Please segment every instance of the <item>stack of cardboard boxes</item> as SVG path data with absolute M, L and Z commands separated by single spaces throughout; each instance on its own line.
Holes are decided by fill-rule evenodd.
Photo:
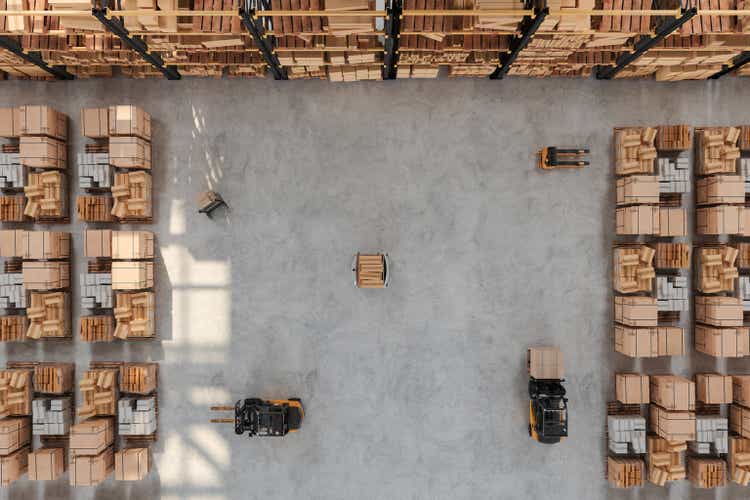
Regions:
M 19 416 L 0 419 L 0 485 L 6 486 L 22 476 L 27 472 L 28 464 L 28 458 L 31 441 L 31 423 L 28 416 Z
M 21 222 L 30 219 L 41 222 L 65 222 L 68 217 L 67 188 L 66 172 L 67 168 L 67 117 L 49 106 L 23 106 L 16 108 L 0 108 L 0 137 L 11 139 L 12 143 L 3 145 L 0 160 L 0 189 L 4 190 L 0 198 L 0 220 Z
M 696 350 L 708 355 L 718 357 L 738 357 L 750 355 L 749 348 L 750 338 L 749 329 L 743 326 L 743 306 L 740 298 L 723 296 L 708 296 L 700 295 L 695 297 L 695 346 Z
M 728 453 L 728 423 L 726 417 L 721 416 L 721 405 L 726 405 L 731 403 L 733 399 L 732 377 L 715 373 L 702 373 L 695 376 L 697 400 L 700 404 L 696 421 L 696 439 L 690 442 L 689 446 L 692 454 L 688 461 L 688 478 L 693 485 L 700 488 L 712 488 L 726 485 L 727 477 L 727 465 L 723 458 Z
M 110 475 L 114 468 L 114 432 L 113 417 L 97 417 L 88 419 L 71 427 L 70 436 L 69 469 L 69 480 L 71 486 L 93 486 L 102 482 Z
M 3 274 L 0 289 L 0 304 L 6 311 L 6 318 L 13 318 L 12 321 L 0 322 L 0 336 L 5 340 L 13 340 L 18 341 L 27 339 L 66 338 L 70 337 L 70 323 L 69 284 L 70 234 L 61 232 L 14 230 L 1 230 L 0 235 L 0 256 L 6 259 L 5 270 L 12 272 Z M 21 325 L 25 328 L 22 334 Z
M 118 429 L 121 436 L 125 437 L 127 441 L 129 436 L 134 437 L 139 446 L 130 446 L 126 441 L 126 447 L 118 451 L 115 456 L 115 479 L 120 480 L 139 480 L 144 478 L 150 470 L 149 448 L 143 446 L 143 441 L 156 440 L 158 408 L 157 399 L 158 377 L 158 365 L 154 363 L 125 363 L 120 372 L 120 388 L 122 393 L 127 395 L 119 401 Z
M 87 147 L 88 152 L 79 156 L 79 184 L 90 193 L 77 197 L 77 208 L 79 219 L 89 222 L 150 222 L 152 215 L 151 136 L 151 119 L 149 114 L 139 107 L 128 105 L 119 105 L 106 108 L 83 108 L 81 114 L 83 136 L 99 141 L 95 146 Z

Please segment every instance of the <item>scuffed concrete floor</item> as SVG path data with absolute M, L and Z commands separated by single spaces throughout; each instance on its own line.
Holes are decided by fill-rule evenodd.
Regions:
M 72 116 L 70 158 L 83 149 L 79 116 L 80 107 L 134 102 L 153 114 L 156 209 L 159 342 L 101 345 L 78 342 L 3 346 L 1 360 L 75 360 L 80 374 L 90 360 L 156 360 L 161 365 L 160 430 L 155 469 L 145 482 L 126 484 L 110 480 L 96 488 L 69 488 L 66 479 L 44 485 L 22 480 L 2 491 L 2 498 L 348 499 L 605 498 L 746 498 L 747 492 L 731 485 L 715 496 L 683 484 L 664 490 L 649 486 L 636 493 L 611 491 L 604 480 L 604 404 L 612 395 L 612 373 L 635 365 L 611 352 L 610 259 L 613 228 L 614 183 L 609 158 L 612 126 L 684 122 L 694 125 L 750 123 L 750 90 L 745 79 L 671 84 L 647 82 L 510 79 L 502 82 L 461 80 L 407 81 L 336 85 L 326 83 L 231 80 L 140 81 L 108 80 L 61 83 L 1 82 L 0 105 L 50 103 Z M 524 348 L 533 343 L 558 343 L 565 352 L 570 405 L 571 439 L 549 448 L 528 439 Z M 208 405 L 250 397 L 302 397 L 308 414 L 301 432 L 283 439 L 252 440 L 234 436 L 231 428 L 209 424 Z M 391 254 L 393 283 L 387 290 L 356 290 L 350 268 L 353 253 L 378 250 Z M 534 152 L 543 145 L 590 145 L 593 166 L 582 171 L 540 173 L 534 166 Z M 222 193 L 232 210 L 211 220 L 195 212 L 195 195 L 208 186 Z M 714 367 L 713 361 L 695 354 L 673 362 L 672 369 L 683 374 Z M 76 222 L 62 229 L 74 232 L 77 274 L 84 264 L 81 254 L 83 224 Z M 650 372 L 669 372 L 669 360 L 643 363 Z M 747 370 L 749 361 L 733 361 L 729 369 Z

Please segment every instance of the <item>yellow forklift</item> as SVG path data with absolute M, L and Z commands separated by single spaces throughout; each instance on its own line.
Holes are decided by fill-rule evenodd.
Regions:
M 234 418 L 223 418 L 211 419 L 211 423 L 227 423 L 234 424 L 235 435 L 243 435 L 246 431 L 249 437 L 281 437 L 300 429 L 304 416 L 304 409 L 300 398 L 291 398 L 284 400 L 264 400 L 257 398 L 248 398 L 237 402 L 234 407 L 230 406 L 212 406 L 211 411 L 229 411 L 234 410 Z
M 561 148 L 553 146 L 548 146 L 537 152 L 538 163 L 538 167 L 545 170 L 565 168 L 582 168 L 589 165 L 588 155 L 590 152 L 588 148 Z
M 528 430 L 529 434 L 534 440 L 544 444 L 554 444 L 563 441 L 568 435 L 568 421 L 566 392 L 563 384 L 562 353 L 556 347 L 532 347 L 527 350 L 527 366 L 529 374 L 528 390 L 529 394 L 529 423 Z

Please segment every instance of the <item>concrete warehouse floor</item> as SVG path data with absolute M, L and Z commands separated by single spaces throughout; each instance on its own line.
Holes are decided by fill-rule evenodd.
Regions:
M 613 372 L 639 366 L 612 352 L 610 259 L 614 228 L 614 184 L 610 157 L 612 126 L 672 122 L 699 125 L 750 123 L 750 88 L 745 79 L 664 84 L 643 81 L 509 80 L 502 82 L 457 80 L 409 81 L 351 84 L 230 80 L 140 81 L 108 80 L 67 83 L 1 82 L 0 105 L 51 104 L 71 116 L 71 164 L 82 147 L 79 108 L 129 102 L 145 107 L 154 118 L 155 230 L 157 236 L 158 342 L 90 345 L 81 342 L 4 344 L 0 360 L 75 360 L 80 374 L 91 360 L 153 360 L 161 362 L 160 426 L 155 469 L 146 481 L 128 484 L 110 480 L 96 488 L 70 488 L 66 479 L 45 485 L 22 479 L 0 493 L 3 498 L 346 499 L 747 498 L 747 491 L 731 485 L 718 493 L 694 490 L 687 484 L 622 492 L 609 489 L 604 478 L 605 401 L 612 397 Z M 570 401 L 570 439 L 558 446 L 541 446 L 527 438 L 526 346 L 538 343 L 558 344 L 564 351 Z M 250 397 L 302 397 L 308 414 L 300 433 L 281 439 L 252 440 L 234 435 L 231 426 L 209 425 L 209 405 Z M 357 290 L 349 267 L 356 251 L 388 251 L 392 262 L 392 284 L 387 290 Z M 590 145 L 593 165 L 582 171 L 541 173 L 534 166 L 534 152 L 543 145 Z M 232 209 L 212 221 L 195 211 L 195 194 L 209 187 L 220 191 Z M 713 367 L 713 361 L 695 354 L 671 362 L 677 374 Z M 76 275 L 82 267 L 82 222 L 59 228 L 74 232 Z M 668 359 L 642 363 L 649 372 L 670 371 Z M 729 370 L 748 370 L 748 360 L 731 362 Z

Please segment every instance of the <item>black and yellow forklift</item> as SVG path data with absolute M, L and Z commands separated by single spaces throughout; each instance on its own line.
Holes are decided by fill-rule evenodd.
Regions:
M 545 170 L 565 168 L 582 168 L 589 165 L 589 161 L 588 156 L 590 152 L 588 148 L 561 148 L 553 146 L 548 146 L 537 152 L 538 167 Z
M 527 350 L 527 363 L 529 374 L 528 390 L 529 394 L 529 421 L 528 432 L 533 439 L 544 444 L 554 444 L 563 441 L 568 435 L 568 419 L 566 391 L 562 384 L 562 355 L 558 349 L 553 347 L 534 347 Z
M 249 437 L 281 437 L 300 429 L 304 416 L 304 409 L 300 398 L 291 398 L 283 400 L 265 400 L 257 398 L 248 398 L 237 402 L 234 407 L 228 406 L 212 406 L 211 411 L 229 411 L 234 410 L 234 418 L 223 418 L 211 419 L 211 423 L 234 423 L 235 434 L 240 435 L 247 433 Z

